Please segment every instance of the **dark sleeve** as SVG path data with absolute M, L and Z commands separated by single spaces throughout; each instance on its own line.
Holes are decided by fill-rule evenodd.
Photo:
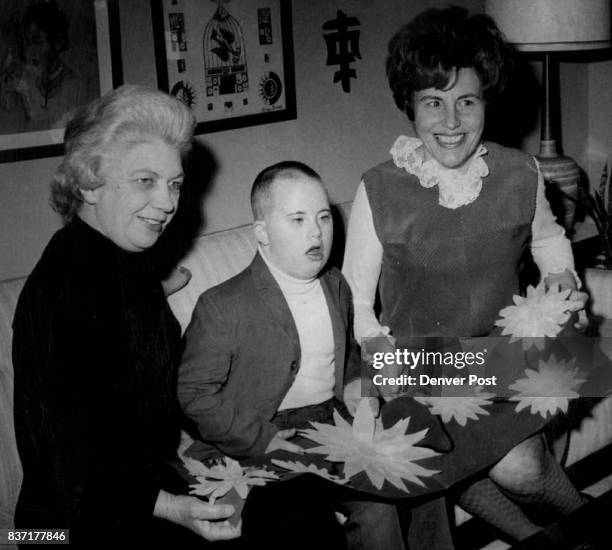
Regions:
M 232 364 L 239 354 L 234 322 L 226 318 L 224 309 L 206 293 L 201 296 L 196 305 L 191 322 L 185 334 L 185 349 L 179 370 L 178 389 L 179 400 L 187 416 L 197 424 L 200 436 L 205 442 L 213 445 L 226 455 L 239 457 L 263 455 L 268 445 L 278 430 L 276 426 L 261 416 L 258 410 L 242 406 L 227 396 L 224 390 L 226 382 L 231 374 Z
M 341 299 L 348 303 L 347 326 L 348 326 L 347 345 L 347 357 L 344 376 L 344 386 L 361 377 L 361 355 L 360 348 L 354 336 L 353 330 L 354 324 L 354 314 L 351 290 L 342 275 L 340 290 L 341 294 Z
M 22 292 L 14 321 L 13 357 L 15 368 L 15 405 L 17 440 L 24 468 L 24 518 L 28 518 L 28 509 L 39 507 L 46 527 L 66 527 L 87 533 L 94 529 L 123 529 L 150 520 L 159 490 L 157 465 L 142 456 L 137 424 L 123 412 L 124 400 L 117 398 L 118 374 L 127 367 L 124 351 L 113 333 L 122 327 L 120 320 L 112 330 L 105 330 L 108 319 L 88 310 L 89 296 L 71 292 L 70 288 L 49 289 L 30 285 Z

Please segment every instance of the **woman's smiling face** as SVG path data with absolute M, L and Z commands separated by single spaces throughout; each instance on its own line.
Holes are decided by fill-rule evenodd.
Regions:
M 153 246 L 172 218 L 177 208 L 181 186 L 183 182 L 183 173 L 179 151 L 157 138 L 146 142 L 140 143 L 117 150 L 104 159 L 101 175 L 105 183 L 101 186 L 91 190 L 81 190 L 85 203 L 79 213 L 81 218 L 124 250 L 138 252 Z
M 450 169 L 462 168 L 475 151 L 480 142 L 484 128 L 485 116 L 485 103 L 482 96 L 482 85 L 476 72 L 471 68 L 462 68 L 457 71 L 456 76 L 450 87 L 445 89 L 427 88 L 414 93 L 414 123 L 417 136 L 424 142 L 425 160 L 433 158 L 443 166 Z

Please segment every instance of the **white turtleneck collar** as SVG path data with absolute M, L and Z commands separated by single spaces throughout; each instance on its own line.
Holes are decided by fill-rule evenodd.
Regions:
M 276 281 L 279 285 L 283 293 L 296 294 L 302 294 L 310 291 L 319 284 L 318 276 L 308 279 L 300 279 L 293 277 L 274 265 L 270 259 L 266 255 L 261 245 L 258 245 L 258 250 L 265 263 Z

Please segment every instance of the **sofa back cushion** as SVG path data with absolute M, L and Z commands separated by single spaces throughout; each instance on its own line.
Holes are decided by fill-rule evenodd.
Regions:
M 184 331 L 191 318 L 192 311 L 199 296 L 206 290 L 219 284 L 237 274 L 249 265 L 257 249 L 257 245 L 251 225 L 246 225 L 240 227 L 204 236 L 195 240 L 193 246 L 187 255 L 179 262 L 191 271 L 192 275 L 191 281 L 185 288 L 169 297 L 168 301 L 172 310 Z
M 15 442 L 13 418 L 13 369 L 11 359 L 12 321 L 18 297 L 25 282 L 25 278 L 3 282 L 0 286 L 0 530 L 12 528 L 14 511 L 21 483 L 22 473 Z

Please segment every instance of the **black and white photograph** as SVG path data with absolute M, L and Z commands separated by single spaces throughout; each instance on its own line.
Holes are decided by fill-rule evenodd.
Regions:
M 2 0 L 0 12 L 0 418 L 0 549 L 15 550 L 34 544 L 91 547 L 304 550 L 605 550 L 612 548 L 612 122 L 612 3 L 607 0 Z

